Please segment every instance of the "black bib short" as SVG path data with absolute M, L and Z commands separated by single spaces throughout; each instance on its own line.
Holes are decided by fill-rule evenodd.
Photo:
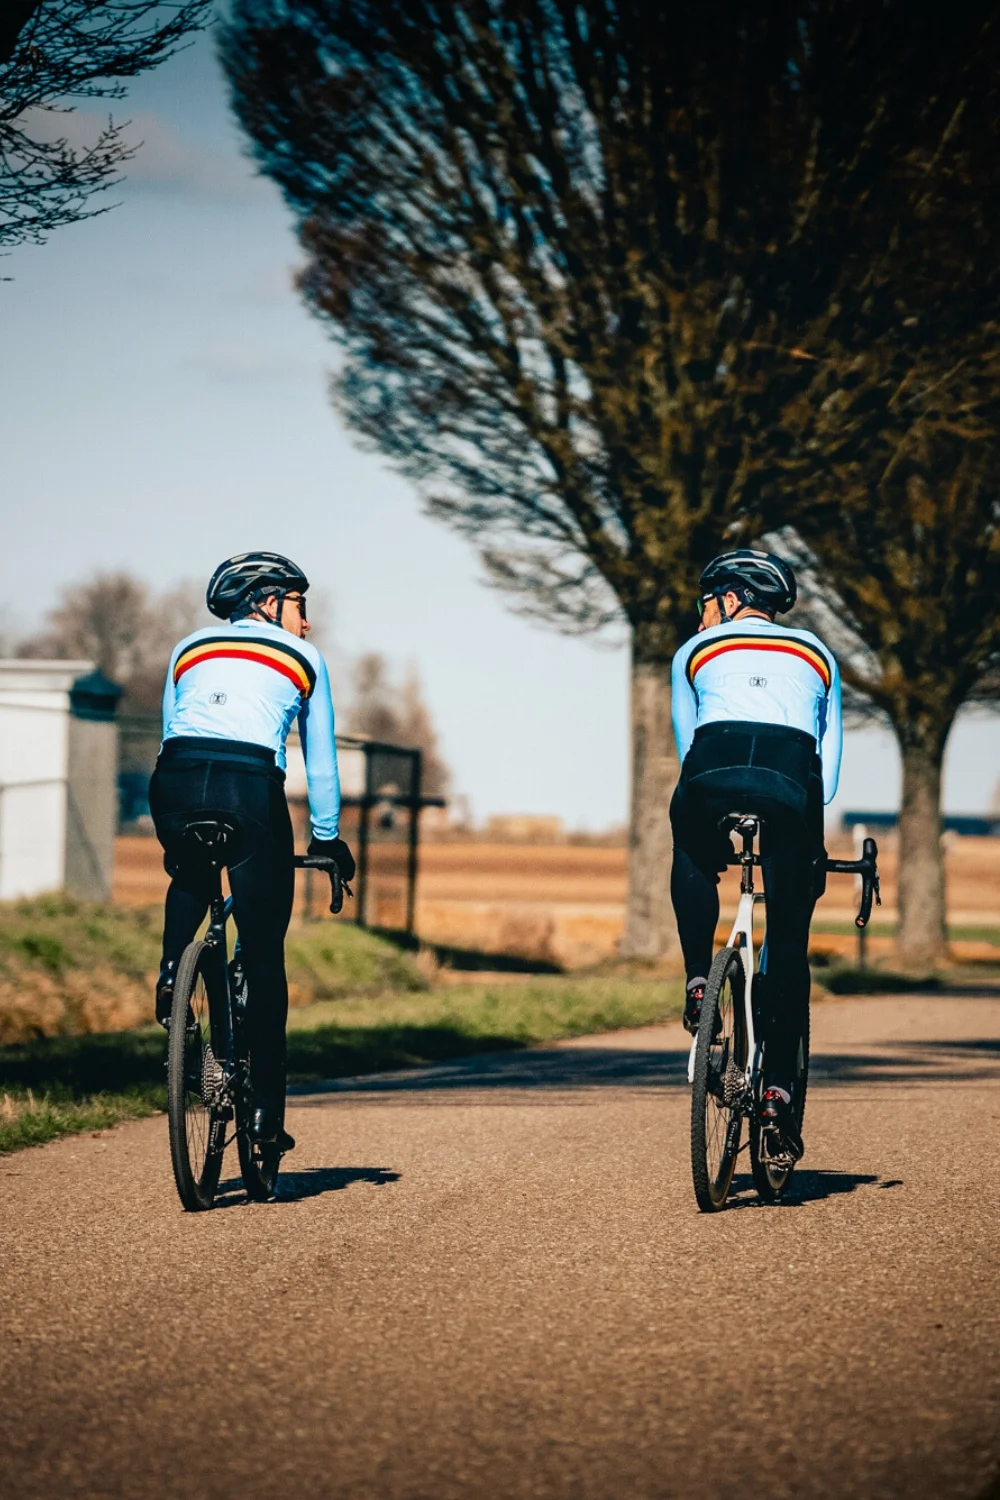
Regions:
M 708 975 L 719 916 L 718 879 L 734 848 L 718 824 L 730 812 L 754 813 L 762 818 L 761 867 L 767 903 L 767 974 L 762 993 L 762 1026 L 765 1045 L 765 1082 L 787 1087 L 794 1071 L 799 1036 L 807 1018 L 810 983 L 807 940 L 814 907 L 825 886 L 822 771 L 814 737 L 790 727 L 735 721 L 698 727 L 670 807 L 674 844 L 671 891 L 688 978 Z
M 176 962 L 206 916 L 212 892 L 212 868 L 182 836 L 190 823 L 214 816 L 223 817 L 237 829 L 234 845 L 227 852 L 228 875 L 248 992 L 248 1021 L 254 1102 L 284 1112 L 288 996 L 283 943 L 291 915 L 294 890 L 293 833 L 284 790 L 284 773 L 275 766 L 274 753 L 263 746 L 236 741 L 178 737 L 164 741 L 150 785 L 150 807 L 157 836 L 164 849 L 164 864 L 171 881 L 166 898 L 163 957 Z

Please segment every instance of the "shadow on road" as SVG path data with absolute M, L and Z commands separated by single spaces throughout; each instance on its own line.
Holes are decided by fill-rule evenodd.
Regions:
M 777 1206 L 783 1208 L 798 1206 L 852 1193 L 862 1187 L 873 1187 L 879 1189 L 892 1189 L 903 1185 L 901 1178 L 881 1179 L 877 1175 L 825 1170 L 812 1170 L 799 1167 L 794 1173 L 786 1196 Z M 727 1204 L 727 1210 L 742 1207 L 765 1207 L 757 1196 L 750 1173 L 735 1177 L 732 1196 Z
M 435 1094 L 437 1104 L 474 1091 L 517 1093 L 522 1104 L 535 1095 L 562 1092 L 577 1093 L 614 1088 L 669 1092 L 687 1088 L 687 1052 L 682 1050 L 647 1050 L 597 1047 L 537 1048 L 515 1052 L 486 1053 L 448 1063 L 385 1074 L 298 1085 L 289 1091 L 299 1104 L 319 1106 L 333 1096 L 379 1095 L 401 1097 Z M 956 1082 L 998 1078 L 1000 1039 L 973 1038 L 964 1040 L 900 1041 L 864 1051 L 817 1052 L 811 1062 L 810 1087 L 824 1088 L 856 1084 Z
M 380 1186 L 399 1181 L 401 1173 L 380 1167 L 333 1167 L 329 1168 L 312 1168 L 279 1173 L 276 1196 L 278 1202 L 294 1202 L 341 1190 L 357 1182 Z M 239 1176 L 224 1181 L 220 1184 L 215 1207 L 231 1206 L 246 1201 L 245 1189 Z

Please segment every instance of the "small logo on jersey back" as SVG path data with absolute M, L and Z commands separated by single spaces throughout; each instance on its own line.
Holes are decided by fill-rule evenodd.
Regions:
M 213 705 L 220 706 L 225 704 L 227 700 L 227 693 L 220 691 L 211 693 L 209 701 Z
M 765 688 L 767 685 L 767 681 L 766 677 L 754 676 L 749 679 L 749 685 L 752 687 Z

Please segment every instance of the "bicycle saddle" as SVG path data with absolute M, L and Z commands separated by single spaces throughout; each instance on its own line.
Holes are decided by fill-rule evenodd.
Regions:
M 219 851 L 236 838 L 236 829 L 231 823 L 222 817 L 208 818 L 189 823 L 185 828 L 183 838 L 193 844 L 198 844 L 208 851 Z
M 727 834 L 736 830 L 753 834 L 763 825 L 763 819 L 759 814 L 734 812 L 722 818 L 719 823 L 720 829 Z

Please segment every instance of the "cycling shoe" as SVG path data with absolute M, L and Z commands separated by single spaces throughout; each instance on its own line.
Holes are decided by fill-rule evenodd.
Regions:
M 764 1090 L 760 1105 L 760 1124 L 762 1132 L 762 1154 L 769 1164 L 779 1168 L 790 1169 L 804 1154 L 804 1145 L 789 1092 L 774 1085 Z
M 693 1036 L 697 1034 L 706 987 L 706 979 L 698 978 L 687 983 L 683 1019 L 683 1024 L 686 1031 Z
M 276 1112 L 266 1106 L 258 1106 L 252 1110 L 248 1133 L 252 1142 L 257 1145 L 276 1145 L 280 1154 L 286 1154 L 295 1149 L 296 1141 L 278 1122 Z
M 169 1028 L 177 966 L 176 961 L 166 961 L 162 963 L 155 990 L 155 1020 L 164 1028 Z

